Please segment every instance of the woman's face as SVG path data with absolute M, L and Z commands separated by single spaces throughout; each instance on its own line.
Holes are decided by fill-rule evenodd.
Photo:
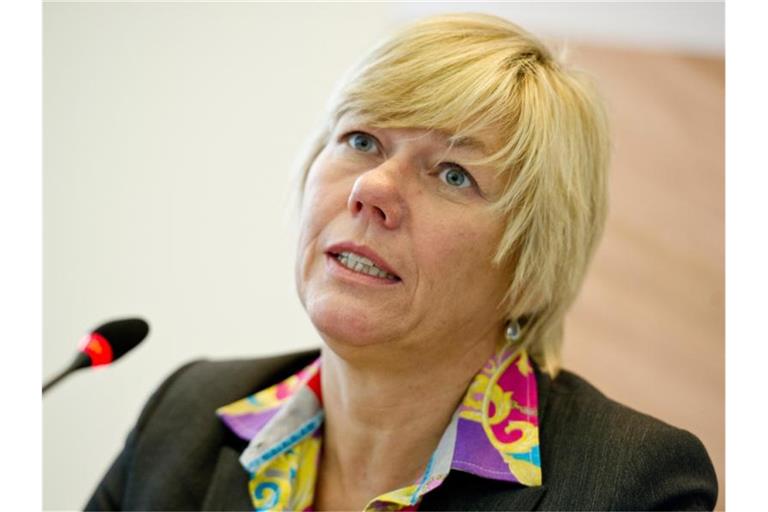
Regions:
M 508 274 L 490 263 L 503 230 L 503 221 L 490 212 L 491 201 L 502 192 L 492 168 L 465 164 L 483 155 L 489 140 L 465 141 L 449 148 L 447 135 L 420 129 L 376 128 L 353 116 L 343 116 L 308 173 L 303 200 L 297 263 L 297 286 L 301 300 L 316 327 L 331 346 L 365 346 L 391 343 L 409 350 L 420 349 L 438 352 L 447 347 L 470 350 L 477 342 L 490 337 L 494 344 L 503 331 L 503 313 L 499 306 L 509 282 Z

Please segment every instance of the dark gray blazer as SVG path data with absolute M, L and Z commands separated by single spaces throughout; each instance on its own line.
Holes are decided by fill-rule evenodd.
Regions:
M 718 490 L 714 469 L 702 443 L 693 435 L 611 401 L 584 380 L 564 370 L 554 380 L 537 370 L 543 486 L 533 487 L 484 479 L 467 473 L 452 471 L 440 487 L 425 495 L 419 510 L 713 510 Z M 237 459 L 246 444 L 227 429 L 215 415 L 214 410 L 292 375 L 319 355 L 317 350 L 269 358 L 218 362 L 200 361 L 186 365 L 170 376 L 150 398 L 123 449 L 85 507 L 89 510 L 252 510 L 247 488 L 248 476 Z

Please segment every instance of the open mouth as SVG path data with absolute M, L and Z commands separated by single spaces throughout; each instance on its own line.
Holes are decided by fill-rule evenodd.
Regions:
M 335 259 L 342 266 L 354 272 L 388 281 L 395 282 L 401 281 L 400 277 L 384 270 L 376 265 L 373 261 L 365 257 L 350 251 L 344 251 L 339 253 L 329 252 L 327 254 Z

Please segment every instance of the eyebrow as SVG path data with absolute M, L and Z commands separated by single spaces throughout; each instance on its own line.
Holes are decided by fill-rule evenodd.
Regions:
M 463 148 L 477 150 L 486 153 L 486 148 L 485 144 L 481 141 L 473 137 L 467 136 L 448 136 L 449 147 L 463 149 Z
M 436 132 L 441 134 L 447 138 L 447 149 L 464 149 L 475 150 L 488 155 L 488 149 L 482 141 L 472 136 L 461 136 L 453 134 L 449 131 L 437 129 Z M 363 116 L 358 116 L 349 121 L 349 125 L 368 125 L 372 127 L 376 127 L 376 123 L 370 118 Z M 345 123 L 337 122 L 336 129 L 340 126 L 346 126 Z M 426 132 L 424 135 L 428 135 Z

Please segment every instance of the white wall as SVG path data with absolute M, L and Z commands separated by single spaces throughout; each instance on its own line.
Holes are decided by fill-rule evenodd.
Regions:
M 110 369 L 78 374 L 55 389 L 44 399 L 44 508 L 79 509 L 116 453 L 150 391 L 180 363 L 199 357 L 222 358 L 284 352 L 320 343 L 301 309 L 293 288 L 294 221 L 291 197 L 294 164 L 337 77 L 379 38 L 401 22 L 435 12 L 475 10 L 499 13 L 542 35 L 576 41 L 585 40 L 723 54 L 723 9 L 721 4 L 374 4 L 80 4 L 48 3 L 44 9 L 44 376 L 49 376 L 71 359 L 77 341 L 87 329 L 113 316 L 144 315 L 153 328 L 146 343 Z
M 720 2 L 695 3 L 691 2 L 526 2 L 490 3 L 484 2 L 430 3 L 405 3 L 400 15 L 409 18 L 444 12 L 447 8 L 453 11 L 478 11 L 501 15 L 517 23 L 541 37 L 553 37 L 570 42 L 587 42 L 609 44 L 615 46 L 677 51 L 705 55 L 724 55 L 724 4 Z

